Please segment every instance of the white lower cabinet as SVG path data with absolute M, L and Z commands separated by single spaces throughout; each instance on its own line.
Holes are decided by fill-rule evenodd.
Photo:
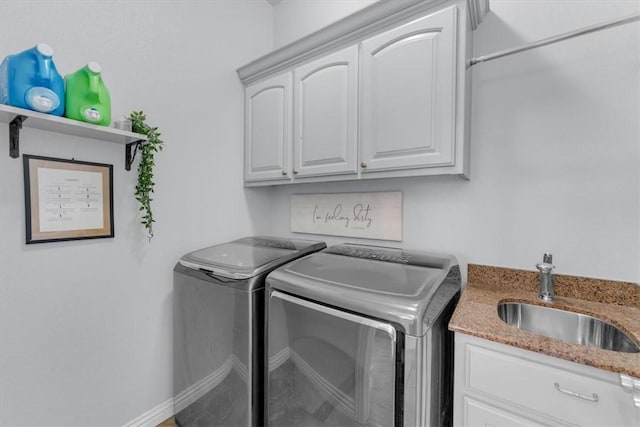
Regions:
M 634 396 L 639 393 L 627 384 L 631 378 L 623 375 L 517 348 L 456 333 L 454 404 L 454 426 L 518 426 L 522 425 L 569 426 L 640 426 L 640 407 L 635 404 Z

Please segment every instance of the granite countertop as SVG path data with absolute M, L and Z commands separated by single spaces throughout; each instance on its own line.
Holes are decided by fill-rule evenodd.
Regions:
M 579 363 L 640 378 L 640 353 L 623 353 L 572 344 L 523 331 L 508 325 L 499 318 L 497 312 L 497 304 L 503 301 L 522 302 L 572 311 L 600 318 L 618 327 L 640 346 L 640 286 L 634 283 L 604 280 L 564 275 L 554 275 L 555 300 L 549 304 L 538 298 L 539 272 L 468 264 L 468 282 L 449 324 L 450 330 Z

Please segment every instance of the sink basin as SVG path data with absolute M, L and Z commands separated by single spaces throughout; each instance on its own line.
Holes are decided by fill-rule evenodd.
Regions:
M 553 308 L 516 302 L 503 302 L 498 304 L 498 315 L 505 323 L 525 331 L 570 343 L 620 352 L 631 353 L 639 353 L 640 349 L 626 334 L 615 326 L 605 321 L 591 316 Z

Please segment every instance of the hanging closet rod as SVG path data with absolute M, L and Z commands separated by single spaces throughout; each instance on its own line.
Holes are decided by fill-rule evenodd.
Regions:
M 603 23 L 590 26 L 534 42 L 528 44 L 520 47 L 507 49 L 490 54 L 470 59 L 468 65 L 472 66 L 478 63 L 490 61 L 495 59 L 544 46 L 587 34 L 598 31 L 638 21 L 640 20 L 640 14 L 635 14 L 630 16 Z

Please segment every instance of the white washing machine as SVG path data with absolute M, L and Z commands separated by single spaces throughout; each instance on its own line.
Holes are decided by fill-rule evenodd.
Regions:
M 338 245 L 291 262 L 270 273 L 267 279 L 267 343 L 268 389 L 266 405 L 268 424 L 274 427 L 341 427 L 356 426 L 397 427 L 446 426 L 452 424 L 453 337 L 447 326 L 460 293 L 461 283 L 460 270 L 454 257 L 416 251 L 356 245 Z
M 264 294 L 265 276 L 274 269 L 290 261 L 326 247 L 323 242 L 258 236 L 244 238 L 191 252 L 181 258 L 174 268 L 174 386 L 176 422 L 181 427 L 209 426 L 243 427 L 264 425 Z

